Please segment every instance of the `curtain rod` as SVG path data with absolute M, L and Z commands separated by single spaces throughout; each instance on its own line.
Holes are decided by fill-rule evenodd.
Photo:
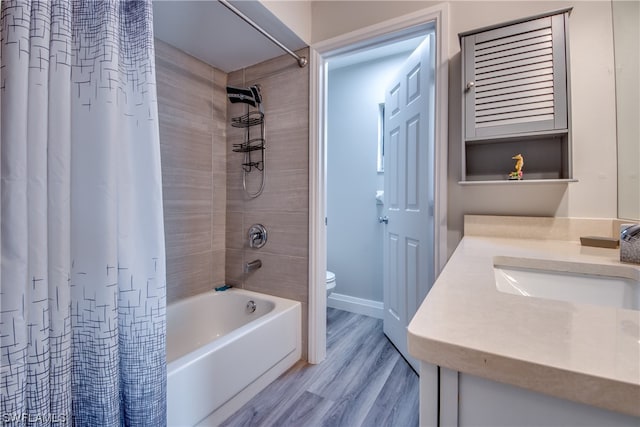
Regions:
M 224 6 L 259 32 L 275 44 L 297 60 L 298 65 L 302 68 L 306 66 L 308 62 L 307 58 L 298 55 L 268 33 L 263 29 L 256 23 L 232 5 L 226 0 L 218 0 L 218 2 Z

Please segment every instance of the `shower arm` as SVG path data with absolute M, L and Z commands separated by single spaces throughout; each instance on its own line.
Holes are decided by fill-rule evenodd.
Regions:
M 226 0 L 218 0 L 218 2 L 224 6 L 255 29 L 279 47 L 297 60 L 298 65 L 302 68 L 306 66 L 308 62 L 307 58 L 298 55 L 276 39 L 270 34 L 263 29 L 256 23 L 244 14 L 238 9 L 232 5 Z

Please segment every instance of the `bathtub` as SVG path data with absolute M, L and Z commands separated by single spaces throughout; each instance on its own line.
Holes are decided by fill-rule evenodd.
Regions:
M 192 426 L 196 425 L 213 426 L 219 424 L 300 359 L 301 355 L 301 306 L 299 302 L 233 288 L 222 292 L 212 291 L 170 304 L 167 308 L 167 414 L 169 426 Z M 255 305 L 254 313 L 247 307 L 251 300 Z

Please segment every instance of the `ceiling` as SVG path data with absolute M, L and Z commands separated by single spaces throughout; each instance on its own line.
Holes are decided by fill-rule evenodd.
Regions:
M 416 49 L 425 38 L 425 33 L 419 36 L 395 41 L 388 43 L 382 43 L 379 45 L 354 52 L 350 52 L 330 58 L 328 60 L 329 70 L 333 70 L 357 64 L 361 64 L 367 62 L 383 58 L 401 54 L 406 54 L 407 56 Z
M 155 37 L 227 73 L 247 67 L 284 54 L 284 51 L 216 0 L 153 0 L 154 28 Z M 425 37 L 425 30 L 407 30 L 407 34 L 392 36 L 388 41 L 375 43 L 374 48 L 364 47 L 331 57 L 329 61 L 330 68 L 334 69 L 401 53 L 413 51 Z M 279 41 L 293 51 L 303 48 L 307 45 L 274 15 L 259 0 L 236 0 L 229 2 Z
M 216 0 L 201 0 L 197 1 L 179 0 L 153 0 L 154 28 L 155 37 L 227 73 L 285 54 L 285 52 Z M 295 51 L 306 46 L 304 42 L 258 1 L 229 1 L 238 9 L 290 49 Z

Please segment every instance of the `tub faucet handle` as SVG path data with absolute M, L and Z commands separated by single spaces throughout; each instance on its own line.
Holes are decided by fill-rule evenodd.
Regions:
M 255 224 L 250 227 L 248 232 L 249 246 L 257 249 L 262 248 L 266 244 L 267 240 L 267 231 L 265 227 L 261 224 Z

